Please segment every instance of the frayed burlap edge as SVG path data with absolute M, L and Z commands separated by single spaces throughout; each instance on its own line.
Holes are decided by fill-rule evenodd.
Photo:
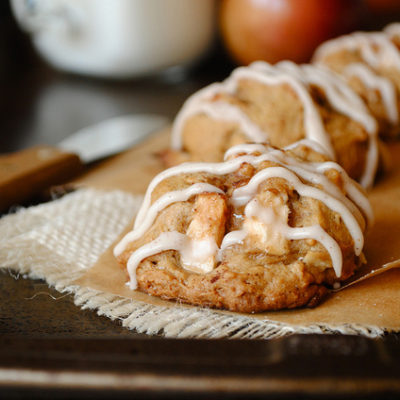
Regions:
M 137 212 L 142 198 L 119 191 L 105 192 L 89 189 L 82 189 L 53 202 L 21 210 L 0 220 L 0 266 L 4 269 L 11 268 L 21 275 L 33 279 L 42 279 L 59 292 L 73 294 L 75 304 L 82 309 L 96 310 L 97 314 L 105 316 L 113 320 L 119 320 L 125 328 L 151 335 L 160 335 L 170 338 L 204 338 L 269 339 L 281 337 L 297 333 L 304 334 L 352 334 L 375 338 L 385 334 L 385 330 L 375 326 L 364 326 L 353 324 L 334 326 L 319 324 L 303 326 L 286 324 L 270 320 L 262 320 L 242 315 L 221 313 L 217 311 L 198 307 L 187 307 L 176 305 L 172 307 L 157 306 L 76 285 L 72 283 L 89 269 L 124 229 L 124 224 Z M 94 226 L 96 233 L 93 237 Z

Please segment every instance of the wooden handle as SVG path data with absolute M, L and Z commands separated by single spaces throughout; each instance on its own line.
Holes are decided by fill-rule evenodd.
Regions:
M 6 211 L 10 206 L 18 204 L 28 200 L 37 194 L 53 185 L 60 184 L 68 180 L 82 171 L 83 165 L 77 155 L 64 152 L 56 148 L 48 146 L 38 146 L 15 153 L 0 155 L 0 211 Z

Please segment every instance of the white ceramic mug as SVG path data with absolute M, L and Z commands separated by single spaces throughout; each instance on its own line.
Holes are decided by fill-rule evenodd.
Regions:
M 32 36 L 33 43 L 41 55 L 51 64 L 59 69 L 83 74 L 107 77 L 135 77 L 157 73 L 169 67 L 187 65 L 197 60 L 208 50 L 214 39 L 216 22 L 215 13 L 215 0 L 11 0 L 13 12 L 21 27 L 28 31 Z

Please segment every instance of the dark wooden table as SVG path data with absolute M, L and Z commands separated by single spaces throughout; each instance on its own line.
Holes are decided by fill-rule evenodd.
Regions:
M 107 398 L 111 396 L 145 398 L 233 398 L 263 397 L 268 394 L 274 398 L 335 398 L 366 397 L 395 398 L 400 392 L 400 344 L 398 335 L 390 335 L 380 340 L 369 340 L 361 337 L 297 335 L 273 341 L 193 340 L 174 340 L 145 336 L 122 328 L 119 324 L 89 311 L 83 311 L 74 306 L 71 296 L 61 295 L 40 281 L 27 280 L 6 271 L 0 274 L 0 398 Z M 139 80 L 123 81 L 98 80 L 70 75 L 53 70 L 37 57 L 28 40 L 16 27 L 6 6 L 2 5 L 0 19 L 0 152 L 14 151 L 36 144 L 55 144 L 74 131 L 107 118 L 129 113 L 154 112 L 166 115 L 172 119 L 188 95 L 210 82 L 223 79 L 233 66 L 218 46 L 208 58 L 185 74 L 153 77 Z M 17 372 L 15 383 L 4 385 L 5 378 Z

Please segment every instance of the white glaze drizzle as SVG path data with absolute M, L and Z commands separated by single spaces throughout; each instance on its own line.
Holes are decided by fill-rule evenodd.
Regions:
M 231 199 L 234 205 L 238 206 L 246 204 L 254 197 L 257 192 L 259 185 L 266 180 L 272 178 L 282 178 L 288 182 L 301 196 L 309 197 L 320 201 L 325 204 L 328 208 L 340 215 L 349 232 L 353 239 L 354 245 L 354 251 L 357 256 L 361 253 L 364 241 L 363 233 L 359 225 L 357 220 L 347 207 L 341 202 L 332 196 L 325 192 L 312 186 L 303 184 L 296 175 L 285 168 L 281 167 L 271 167 L 262 170 L 253 176 L 250 180 L 247 185 L 238 188 L 233 191 Z
M 396 22 L 388 25 L 384 28 L 384 31 L 389 37 L 391 39 L 398 36 L 400 39 L 400 23 Z
M 258 200 L 254 198 L 245 206 L 245 214 L 246 218 L 254 218 L 267 226 L 274 226 L 274 235 L 281 235 L 290 240 L 313 239 L 321 243 L 331 257 L 332 265 L 337 276 L 340 276 L 342 271 L 342 255 L 341 250 L 338 244 L 320 225 L 316 225 L 294 228 L 287 225 L 287 221 L 282 220 L 281 216 L 277 215 L 272 208 L 261 206 Z M 244 227 L 246 228 L 246 223 Z
M 368 187 L 372 185 L 378 162 L 377 142 L 376 138 L 377 130 L 376 122 L 369 113 L 359 96 L 339 77 L 322 67 L 305 65 L 299 66 L 290 62 L 282 62 L 272 66 L 264 62 L 256 62 L 247 67 L 241 67 L 234 70 L 231 75 L 222 83 L 212 84 L 191 96 L 178 114 L 172 129 L 172 148 L 179 150 L 182 146 L 181 137 L 184 125 L 187 119 L 195 114 L 204 113 L 216 119 L 237 122 L 241 128 L 242 132 L 254 142 L 262 142 L 268 139 L 268 134 L 262 130 L 247 117 L 239 107 L 226 103 L 225 111 L 221 101 L 209 102 L 217 93 L 235 93 L 240 79 L 252 79 L 267 85 L 288 84 L 296 93 L 303 105 L 304 113 L 304 125 L 307 139 L 317 142 L 331 159 L 336 159 L 329 135 L 326 132 L 320 115 L 309 92 L 309 85 L 313 84 L 323 88 L 329 102 L 334 109 L 363 125 L 369 136 L 369 141 L 365 169 L 361 181 L 363 186 Z
M 330 140 L 324 129 L 320 116 L 306 87 L 299 81 L 292 76 L 273 67 L 266 63 L 254 63 L 249 67 L 241 67 L 234 70 L 231 75 L 224 82 L 211 85 L 192 95 L 185 103 L 181 110 L 178 114 L 172 128 L 172 147 L 177 150 L 182 148 L 181 138 L 183 127 L 186 120 L 195 113 L 199 113 L 203 103 L 211 100 L 214 95 L 218 93 L 233 93 L 236 89 L 239 79 L 246 78 L 254 79 L 268 85 L 289 84 L 296 92 L 303 104 L 305 116 L 304 121 L 306 134 L 307 138 L 312 139 L 320 143 L 334 160 L 334 154 Z M 256 141 L 264 141 L 268 138 L 268 134 L 264 133 L 262 138 Z M 241 112 L 239 108 L 235 107 L 237 113 Z M 249 131 L 244 132 L 248 135 Z
M 390 40 L 390 36 L 384 32 L 355 32 L 355 33 L 343 36 L 327 41 L 318 47 L 314 55 L 314 60 L 318 63 L 330 54 L 334 53 L 341 49 L 358 50 L 362 59 L 365 62 L 373 68 L 386 67 L 392 67 L 396 69 L 400 69 L 400 53 L 394 43 Z
M 162 180 L 175 175 L 183 173 L 191 173 L 204 172 L 219 175 L 231 173 L 239 168 L 242 163 L 248 163 L 255 166 L 264 161 L 268 160 L 276 162 L 278 160 L 271 158 L 271 154 L 263 154 L 260 156 L 245 155 L 222 163 L 185 163 L 165 170 L 159 174 L 153 179 L 148 188 L 144 198 L 143 203 L 138 213 L 135 221 L 134 228 L 137 229 L 142 224 L 145 217 L 151 201 L 151 196 L 154 189 Z M 360 191 L 353 190 L 354 194 L 355 194 L 353 200 L 357 204 L 359 203 L 360 199 L 364 197 Z M 347 181 L 349 186 L 356 186 L 348 179 Z M 328 186 L 329 184 L 325 183 L 324 190 L 329 190 Z M 274 154 L 283 153 L 278 150 L 273 150 Z M 307 172 L 298 170 L 299 173 L 305 173 Z M 342 170 L 338 165 L 337 170 Z M 332 163 L 332 165 L 337 165 L 336 163 Z M 342 195 L 342 199 L 346 196 Z M 321 181 L 323 178 L 321 175 Z M 345 172 L 343 175 L 346 176 Z
M 378 165 L 377 123 L 370 113 L 362 100 L 347 84 L 341 77 L 335 73 L 322 66 L 317 66 L 305 65 L 299 66 L 291 62 L 285 61 L 277 64 L 277 67 L 289 71 L 301 77 L 309 84 L 313 84 L 324 89 L 325 94 L 329 100 L 331 106 L 339 112 L 360 123 L 365 129 L 369 137 L 367 154 L 365 166 L 363 174 L 360 180 L 361 185 L 367 188 L 372 186 Z
M 175 250 L 180 253 L 181 261 L 185 268 L 193 271 L 206 273 L 211 271 L 202 269 L 203 262 L 218 252 L 218 246 L 212 239 L 198 240 L 193 240 L 186 235 L 175 231 L 162 232 L 155 240 L 142 246 L 133 253 L 130 257 L 127 264 L 127 269 L 130 279 L 129 285 L 132 290 L 137 288 L 136 270 L 141 261 L 150 256 L 169 250 Z
M 199 90 L 187 98 L 178 114 L 176 116 L 172 128 L 171 147 L 176 150 L 180 150 L 182 145 L 181 142 L 181 134 L 188 115 L 193 115 L 193 110 L 200 106 L 203 103 L 212 98 L 223 90 L 223 82 L 215 82 Z
M 245 215 L 247 219 L 253 218 L 268 226 L 274 226 L 274 234 L 278 234 L 290 240 L 313 239 L 319 242 L 327 251 L 331 258 L 333 268 L 337 276 L 341 275 L 343 261 L 341 254 L 341 250 L 337 242 L 318 225 L 309 226 L 298 228 L 291 227 L 275 218 L 271 209 L 265 207 L 261 207 L 258 203 L 257 199 L 252 199 L 245 208 Z M 249 233 L 245 224 L 243 229 L 230 232 L 225 237 L 221 245 L 219 252 L 219 258 L 221 261 L 223 252 L 228 248 L 235 245 L 243 243 Z
M 287 156 L 282 151 L 265 146 L 264 153 L 258 156 L 245 155 L 222 163 L 187 163 L 168 169 L 157 175 L 150 184 L 143 203 L 136 220 L 134 234 L 122 244 L 117 246 L 116 254 L 121 254 L 126 246 L 140 232 L 147 230 L 141 226 L 148 227 L 162 208 L 178 200 L 201 192 L 201 186 L 192 186 L 181 191 L 171 192 L 172 196 L 168 197 L 162 196 L 149 209 L 152 191 L 163 179 L 182 173 L 187 174 L 199 172 L 206 172 L 217 175 L 229 174 L 239 168 L 242 163 L 248 163 L 254 166 L 266 160 L 273 161 L 283 165 L 286 161 L 285 167 L 270 167 L 262 170 L 254 176 L 246 185 L 235 190 L 232 195 L 232 202 L 240 204 L 251 199 L 256 193 L 258 186 L 263 180 L 275 177 L 281 177 L 290 183 L 300 195 L 311 197 L 323 202 L 326 206 L 339 214 L 353 239 L 355 252 L 359 256 L 363 246 L 362 225 L 362 216 L 352 202 L 337 190 L 332 189 L 335 185 L 331 182 L 321 173 L 321 179 L 316 178 L 317 174 L 311 170 L 324 171 L 330 168 L 335 168 L 345 177 L 347 176 L 343 169 L 334 162 L 322 163 L 301 163 Z M 220 260 L 223 250 L 234 244 L 243 242 L 247 233 L 241 230 L 228 233 L 224 238 L 219 249 L 213 238 L 197 241 L 179 232 L 164 232 L 155 240 L 141 247 L 132 254 L 128 261 L 128 270 L 130 275 L 131 289 L 136 287 L 135 269 L 143 259 L 166 250 L 176 250 L 180 252 L 183 266 L 187 269 L 197 272 L 209 272 L 209 265 L 205 261 L 216 254 Z M 281 225 L 280 230 L 289 240 L 312 238 L 320 242 L 330 254 L 334 270 L 340 277 L 341 263 L 341 252 L 337 243 L 320 227 L 315 226 L 311 227 L 293 228 L 287 226 L 284 230 Z M 351 198 L 355 203 L 360 204 L 366 209 L 367 200 L 352 181 L 348 178 L 343 180 Z M 290 170 L 296 171 L 298 175 L 322 186 L 327 192 L 305 184 Z M 206 183 L 203 191 L 213 191 L 219 193 L 220 189 Z M 242 151 L 254 151 L 255 147 L 248 147 L 244 144 L 237 147 Z M 247 217 L 253 217 L 250 206 L 247 210 Z M 256 151 L 261 152 L 261 147 L 257 146 Z M 365 212 L 367 218 L 369 213 Z
M 334 169 L 339 172 L 344 183 L 344 189 L 348 197 L 356 204 L 358 208 L 362 210 L 363 214 L 365 215 L 368 222 L 368 226 L 371 227 L 374 223 L 374 216 L 372 208 L 370 203 L 367 197 L 362 192 L 354 183 L 343 168 L 339 164 L 332 162 L 328 161 L 323 163 L 315 163 L 313 164 L 318 172 L 324 172 L 330 169 Z
M 350 209 L 357 219 L 360 225 L 364 227 L 364 220 L 359 211 L 360 208 L 367 219 L 369 226 L 373 224 L 373 213 L 369 202 L 365 196 L 349 177 L 342 167 L 334 162 L 309 163 L 303 161 L 301 162 L 292 157 L 288 156 L 283 152 L 267 145 L 255 144 L 239 144 L 229 149 L 225 154 L 225 159 L 234 155 L 249 152 L 256 151 L 265 156 L 258 158 L 263 161 L 268 160 L 274 162 L 291 170 L 304 179 L 314 183 L 314 184 L 322 186 L 325 191 L 342 202 Z M 347 194 L 348 198 L 341 192 L 339 188 L 328 179 L 323 173 L 329 169 L 333 169 L 339 172 L 344 184 L 344 189 Z M 307 146 L 318 152 L 318 144 L 306 139 L 304 139 L 284 148 L 290 150 L 302 145 Z
M 174 167 L 172 167 L 159 173 L 150 183 L 147 190 L 141 207 L 136 217 L 134 228 L 137 229 L 143 222 L 151 202 L 151 198 L 153 190 L 159 183 L 165 179 L 182 173 L 185 174 L 204 172 L 216 175 L 224 175 L 232 172 L 238 169 L 242 163 L 246 162 L 251 163 L 257 162 L 256 157 L 247 155 L 221 163 L 184 163 Z
M 394 84 L 388 79 L 375 73 L 368 65 L 360 63 L 352 63 L 345 68 L 343 72 L 345 76 L 350 77 L 354 76 L 360 79 L 364 86 L 378 91 L 382 100 L 388 121 L 395 126 L 399 121 L 396 90 Z
M 307 147 L 315 151 L 316 152 L 326 156 L 329 157 L 329 155 L 326 151 L 318 142 L 308 139 L 302 139 L 289 145 L 284 147 L 283 149 L 286 150 L 291 150 L 296 148 L 302 145 Z
M 187 109 L 185 114 L 186 118 L 199 114 L 204 114 L 216 120 L 218 120 L 236 123 L 244 134 L 252 141 L 257 142 L 264 142 L 267 136 L 266 133 L 250 120 L 244 112 L 238 107 L 223 101 L 216 101 L 212 103 L 206 102 L 200 102 Z
M 176 117 L 172 129 L 171 147 L 176 150 L 180 150 L 182 146 L 181 137 L 184 125 L 187 119 L 194 115 L 203 113 L 215 119 L 225 121 L 230 121 L 238 124 L 244 134 L 250 139 L 257 142 L 261 142 L 265 140 L 268 135 L 249 119 L 246 114 L 242 112 L 240 108 L 232 104 L 220 101 L 216 101 L 211 104 L 208 102 L 216 95 L 224 92 L 224 83 L 214 83 L 195 93 L 186 100 L 182 108 Z
M 365 168 L 362 176 L 360 180 L 361 185 L 367 188 L 371 187 L 375 176 L 378 164 L 377 124 L 360 97 L 352 90 L 340 76 L 324 67 L 325 66 L 300 65 L 287 61 L 283 61 L 276 64 L 275 67 L 292 75 L 297 79 L 307 85 L 313 84 L 324 89 L 325 94 L 332 107 L 336 110 L 361 124 L 365 129 L 369 136 L 368 147 Z M 262 71 L 270 71 L 271 67 L 262 62 L 257 62 L 249 66 Z M 321 140 L 317 139 L 316 142 L 321 144 Z
M 156 200 L 147 211 L 144 219 L 137 228 L 127 233 L 114 249 L 114 254 L 117 258 L 124 251 L 128 243 L 132 242 L 138 239 L 150 228 L 160 211 L 172 204 L 178 202 L 186 201 L 193 196 L 198 194 L 207 192 L 212 193 L 218 193 L 225 194 L 222 190 L 208 183 L 196 183 L 182 190 L 168 192 Z
M 375 119 L 371 115 L 359 95 L 356 94 L 339 75 L 321 66 L 304 65 L 296 66 L 296 64 L 285 61 L 278 64 L 280 68 L 287 68 L 287 66 L 301 69 L 308 84 L 312 84 L 317 86 L 323 88 L 326 95 L 331 105 L 334 109 L 363 125 L 366 131 L 371 134 L 375 133 L 377 128 Z
M 259 61 L 251 64 L 249 67 L 240 67 L 234 70 L 231 75 L 226 81 L 226 87 L 228 92 L 232 93 L 236 90 L 239 80 L 244 79 L 248 79 L 255 80 L 266 85 L 275 85 L 288 84 L 296 93 L 303 106 L 304 112 L 304 126 L 306 138 L 317 142 L 322 146 L 332 159 L 335 159 L 335 154 L 329 136 L 326 132 L 320 114 L 316 108 L 312 98 L 304 81 L 291 71 L 287 71 L 270 65 L 264 62 Z
M 258 152 L 262 154 L 265 154 L 266 150 L 266 148 L 270 149 L 271 148 L 267 145 L 259 143 L 244 143 L 242 144 L 236 145 L 230 148 L 225 152 L 224 157 L 224 161 L 243 153 L 248 153 L 246 154 Z
M 226 234 L 224 237 L 220 247 L 219 258 L 220 259 L 222 258 L 222 254 L 225 249 L 235 244 L 242 244 L 247 236 L 247 232 L 243 229 L 242 230 L 238 230 L 232 231 Z

